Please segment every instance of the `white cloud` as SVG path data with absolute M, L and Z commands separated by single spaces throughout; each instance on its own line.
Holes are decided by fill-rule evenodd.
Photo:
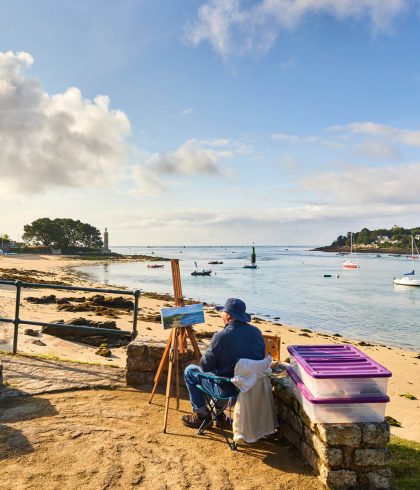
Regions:
M 257 51 L 265 52 L 272 47 L 282 29 L 290 30 L 296 28 L 304 17 L 311 14 L 326 14 L 331 15 L 340 20 L 351 18 L 366 18 L 370 20 L 375 31 L 385 30 L 395 16 L 403 11 L 408 4 L 408 0 L 261 0 L 253 4 L 240 0 L 209 0 L 200 6 L 197 13 L 198 19 L 193 23 L 188 24 L 185 29 L 186 39 L 194 45 L 198 45 L 202 42 L 209 42 L 215 51 L 225 57 L 235 54 Z
M 184 116 L 188 115 L 192 113 L 194 109 L 192 107 L 188 107 L 188 108 L 183 109 L 180 111 L 180 115 Z
M 303 177 L 299 182 L 305 189 L 317 196 L 322 196 L 323 200 L 339 205 L 382 205 L 386 210 L 388 205 L 420 205 L 420 195 L 415 183 L 420 181 L 420 163 L 413 163 L 404 165 L 375 168 L 356 166 L 349 166 L 341 172 L 325 172 Z
M 165 187 L 162 180 L 172 177 L 196 177 L 201 176 L 220 177 L 228 175 L 230 170 L 223 166 L 223 160 L 232 157 L 243 152 L 243 145 L 237 142 L 232 142 L 226 139 L 221 139 L 202 141 L 194 139 L 190 139 L 172 151 L 162 152 L 152 154 L 146 157 L 143 165 L 133 167 L 133 177 L 136 184 L 137 192 L 141 194 L 155 194 L 161 192 Z
M 109 110 L 110 99 L 106 96 L 98 96 L 92 101 L 83 98 L 79 89 L 71 87 L 62 93 L 51 95 L 46 92 L 38 80 L 26 78 L 25 71 L 33 62 L 32 55 L 23 52 L 15 53 L 9 51 L 5 53 L 0 52 L 0 165 L 2 190 L 16 190 L 32 193 L 40 192 L 53 186 L 66 187 L 89 187 L 107 182 L 107 176 L 119 167 L 126 158 L 129 151 L 125 138 L 130 133 L 130 124 L 126 115 L 121 111 Z
M 370 122 L 357 122 L 344 126 L 333 126 L 331 129 L 335 131 L 340 131 L 349 132 L 355 134 L 383 138 L 387 139 L 399 144 L 416 147 L 420 147 L 420 130 L 415 130 L 403 129 L 387 125 Z
M 310 143 L 314 143 L 320 141 L 320 138 L 316 136 L 311 135 L 301 136 L 285 133 L 273 133 L 271 136 L 273 140 L 284 141 L 294 143 L 303 143 L 301 142 Z
M 372 158 L 377 159 L 388 160 L 392 160 L 399 159 L 400 155 L 396 148 L 392 145 L 385 141 L 375 140 L 366 140 L 356 146 L 357 151 L 363 155 Z

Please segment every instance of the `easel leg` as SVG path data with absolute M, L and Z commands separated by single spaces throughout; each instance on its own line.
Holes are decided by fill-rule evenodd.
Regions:
M 176 398 L 176 409 L 179 410 L 180 391 L 179 378 L 179 342 L 180 338 L 181 337 L 177 336 L 176 345 L 177 343 L 176 348 L 174 353 L 175 371 L 175 376 Z
M 166 399 L 165 408 L 164 421 L 163 432 L 166 433 L 167 421 L 169 409 L 169 405 L 171 396 L 173 377 L 174 372 L 173 370 L 175 358 L 175 353 L 177 349 L 177 330 L 176 328 L 172 337 L 172 345 L 170 350 L 169 359 L 169 363 L 167 383 L 166 392 Z
M 172 345 L 173 337 L 174 332 L 171 330 L 165 349 L 163 354 L 157 371 L 154 380 L 154 384 L 149 401 L 149 405 L 152 401 L 154 396 L 161 378 L 163 371 L 168 359 L 170 350 Z

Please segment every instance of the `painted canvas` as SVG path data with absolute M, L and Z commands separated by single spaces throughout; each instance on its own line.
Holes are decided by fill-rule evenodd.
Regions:
M 164 308 L 161 311 L 162 324 L 164 329 L 168 329 L 176 327 L 185 327 L 200 323 L 205 323 L 203 304 L 195 304 L 182 307 L 178 307 Z

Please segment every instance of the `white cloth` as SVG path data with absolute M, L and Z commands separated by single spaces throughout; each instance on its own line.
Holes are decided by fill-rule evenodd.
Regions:
M 254 386 L 259 379 L 272 373 L 270 366 L 272 361 L 271 355 L 269 353 L 266 358 L 262 360 L 241 359 L 236 363 L 234 371 L 234 376 L 231 380 L 234 385 L 242 392 L 246 392 Z
M 234 442 L 243 441 L 248 443 L 252 443 L 257 441 L 261 438 L 274 433 L 277 426 L 277 419 L 272 391 L 272 387 L 268 376 L 271 372 L 270 366 L 271 362 L 271 356 L 267 356 L 263 361 L 255 361 L 244 359 L 239 360 L 235 367 L 234 377 L 232 381 L 240 390 L 234 409 L 233 426 Z

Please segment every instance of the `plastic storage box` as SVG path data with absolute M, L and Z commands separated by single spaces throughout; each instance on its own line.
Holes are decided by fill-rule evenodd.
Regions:
M 291 368 L 287 368 L 288 373 L 291 380 L 291 387 L 294 394 L 313 423 L 343 423 L 382 422 L 384 419 L 386 403 L 390 401 L 388 396 L 377 397 L 361 397 L 349 399 L 343 398 L 316 398 L 310 392 L 297 375 Z
M 386 396 L 388 380 L 393 374 L 354 346 L 341 344 L 339 345 L 313 345 L 307 346 L 301 345 L 289 346 L 288 350 L 291 355 L 291 367 L 315 398 L 338 397 L 342 398 L 361 397 L 379 397 Z

